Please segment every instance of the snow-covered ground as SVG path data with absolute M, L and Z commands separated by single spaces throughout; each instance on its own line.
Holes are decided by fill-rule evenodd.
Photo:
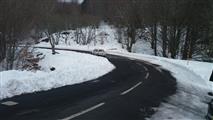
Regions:
M 116 42 L 115 30 L 109 26 L 101 26 L 103 27 L 97 31 L 103 31 L 107 32 L 110 36 L 107 42 L 103 45 L 97 44 L 99 45 L 93 45 L 81 46 L 74 43 L 71 45 L 67 45 L 61 44 L 56 47 L 62 48 L 79 49 L 88 50 L 90 51 L 96 48 L 100 48 L 105 50 L 108 52 L 106 53 L 122 56 L 133 58 L 140 60 L 149 61 L 146 63 L 152 63 L 160 65 L 164 69 L 169 70 L 172 74 L 177 80 L 177 93 L 166 100 L 167 102 L 162 103 L 155 114 L 149 119 L 154 120 L 163 120 L 167 119 L 184 120 L 202 120 L 206 114 L 208 105 L 207 104 L 208 100 L 207 93 L 213 90 L 213 83 L 209 82 L 210 75 L 213 69 L 213 63 L 209 63 L 193 61 L 189 61 L 169 59 L 165 58 L 152 56 L 154 54 L 149 42 L 142 40 L 137 41 L 133 46 L 133 53 L 129 53 L 124 50 L 120 44 Z M 40 43 L 36 46 L 44 46 L 48 47 L 48 44 L 45 45 Z
M 117 49 L 127 51 L 123 49 L 121 44 L 117 42 L 117 36 L 115 28 L 112 26 L 106 25 L 102 25 L 97 29 L 95 29 L 95 40 L 97 41 L 92 41 L 92 42 L 86 45 L 83 45 L 77 44 L 74 38 L 75 38 L 75 31 L 73 30 L 67 31 L 71 33 L 67 36 L 66 37 L 68 37 L 66 41 L 65 36 L 60 37 L 59 44 L 55 46 L 57 47 L 55 48 L 67 48 L 76 49 L 85 50 L 102 49 L 106 50 L 111 49 Z M 40 42 L 40 43 L 35 45 L 35 47 L 50 47 L 50 43 Z M 83 29 L 83 33 L 87 36 L 88 36 L 88 32 L 90 28 L 81 28 Z M 104 33 L 108 34 L 104 38 L 99 34 Z M 101 44 L 101 39 L 104 39 L 104 42 L 105 43 Z M 43 38 L 40 40 L 41 41 Z
M 154 51 L 151 49 L 149 48 L 151 48 L 151 44 L 150 43 L 146 41 L 139 40 L 133 45 L 132 50 L 132 52 L 135 53 L 139 53 L 143 54 L 154 55 Z
M 43 91 L 64 86 L 69 85 L 80 83 L 97 78 L 111 71 L 115 68 L 106 58 L 100 57 L 95 56 L 87 54 L 83 54 L 74 52 L 60 51 L 59 54 L 53 55 L 51 54 L 51 50 L 37 49 L 36 52 L 40 52 L 44 54 L 45 58 L 40 61 L 39 64 L 41 66 L 41 70 L 39 71 L 34 72 L 30 71 L 19 71 L 15 70 L 7 71 L 0 72 L 0 100 L 6 98 L 26 93 L 30 93 L 39 91 Z M 54 72 L 49 69 L 53 67 L 57 68 Z
M 129 53 L 125 50 L 121 44 L 117 42 L 116 30 L 111 26 L 106 25 L 102 25 L 100 28 L 96 29 L 96 36 L 97 42 L 95 45 L 93 42 L 87 45 L 81 45 L 77 44 L 74 40 L 73 34 L 69 34 L 67 43 L 64 38 L 60 38 L 59 45 L 56 46 L 56 48 L 63 48 L 90 51 L 97 48 L 104 49 L 107 53 L 122 56 L 128 57 L 132 59 L 136 59 L 140 60 L 147 61 L 148 64 L 151 63 L 160 65 L 163 69 L 169 70 L 172 74 L 177 80 L 177 93 L 166 100 L 167 102 L 162 103 L 150 120 L 164 120 L 168 119 L 183 120 L 203 120 L 207 112 L 207 104 L 208 100 L 207 93 L 213 90 L 213 84 L 209 82 L 209 78 L 211 73 L 213 69 L 213 63 L 209 63 L 192 61 L 177 60 L 159 57 L 151 56 L 154 54 L 151 48 L 150 43 L 142 40 L 137 41 L 133 46 L 132 51 L 135 53 Z M 107 73 L 115 67 L 109 63 L 106 59 L 98 57 L 71 52 L 66 52 L 58 51 L 61 53 L 56 55 L 56 57 L 51 56 L 50 51 L 44 50 L 43 51 L 46 55 L 45 59 L 40 62 L 41 67 L 42 65 L 42 70 L 35 73 L 27 71 L 10 71 L 0 72 L 1 82 L 4 77 L 4 83 L 0 83 L 2 89 L 0 92 L 0 99 L 28 92 L 32 92 L 42 90 L 47 90 L 47 88 L 54 88 L 62 86 L 69 84 L 73 84 L 83 82 L 97 77 Z M 100 36 L 97 35 L 102 32 L 108 33 L 107 39 L 102 45 L 100 42 Z M 50 47 L 50 44 L 42 42 L 34 46 L 41 47 Z M 51 67 L 56 67 L 56 71 L 52 72 L 48 69 Z M 80 77 L 79 81 L 75 81 L 75 77 Z M 79 74 L 79 71 L 83 71 L 83 73 L 89 73 L 87 74 Z M 64 79 L 64 81 L 54 81 L 58 79 Z M 55 75 L 56 72 L 60 74 Z M 72 33 L 75 31 L 69 31 Z M 58 61 L 64 61 L 61 63 Z M 27 91 L 23 91 L 24 88 Z M 31 85 L 30 87 L 27 85 Z M 98 71 L 103 70 L 105 71 Z M 93 73 L 95 74 L 88 74 Z M 1 94 L 4 93 L 5 95 Z
M 208 63 L 192 61 L 187 61 L 170 59 L 148 55 L 139 54 L 115 51 L 110 50 L 112 51 L 108 51 L 109 54 L 112 54 L 131 58 L 148 61 L 150 63 L 161 65 L 162 69 L 165 69 L 171 71 L 172 75 L 177 79 L 177 93 L 166 100 L 167 102 L 162 103 L 158 110 L 157 111 L 150 119 L 151 120 L 164 120 L 168 119 L 181 120 L 199 120 L 206 119 L 204 118 L 207 112 L 207 108 L 208 106 L 206 102 L 210 102 L 208 100 L 207 93 L 211 91 L 213 91 L 213 85 L 209 80 L 211 73 L 213 69 L 213 65 L 212 63 Z

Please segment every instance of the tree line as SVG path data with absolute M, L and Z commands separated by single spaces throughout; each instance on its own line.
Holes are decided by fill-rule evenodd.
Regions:
M 211 0 L 115 0 L 86 0 L 83 4 L 84 10 L 85 8 L 88 13 L 100 16 L 105 20 L 113 24 L 119 28 L 127 28 L 125 30 L 127 37 L 126 43 L 128 52 L 131 52 L 132 45 L 137 41 L 137 35 L 146 32 L 148 28 L 151 38 L 150 43 L 155 55 L 161 55 L 165 57 L 177 58 L 186 59 L 191 59 L 195 57 L 201 60 L 209 60 L 208 58 L 213 56 L 213 47 L 212 30 L 213 22 L 212 20 L 213 4 Z M 162 49 L 161 51 L 157 50 L 159 45 Z M 140 31 L 138 34 L 138 29 Z
M 31 44 L 37 40 L 41 37 L 41 33 L 45 33 L 50 39 L 50 43 L 52 47 L 53 54 L 55 54 L 54 48 L 57 41 L 52 34 L 55 33 L 59 33 L 63 30 L 75 29 L 82 26 L 95 25 L 99 20 L 99 18 L 95 16 L 85 14 L 81 11 L 81 7 L 77 1 L 70 3 L 65 2 L 61 2 L 57 0 L 0 0 L 0 62 L 4 61 L 4 64 L 6 64 L 6 69 L 12 69 L 14 65 L 14 61 L 16 60 L 19 55 L 19 44 Z
M 213 16 L 212 12 L 213 2 L 210 0 L 137 0 L 84 0 L 83 4 L 78 4 L 76 0 L 73 2 L 60 2 L 57 0 L 0 0 L 0 62 L 6 60 L 8 64 L 6 69 L 12 69 L 14 61 L 18 55 L 17 51 L 18 49 L 18 45 L 30 37 L 34 39 L 28 39 L 28 43 L 32 42 L 40 37 L 40 33 L 44 33 L 49 37 L 52 48 L 52 52 L 55 53 L 54 48 L 58 41 L 51 35 L 54 33 L 59 33 L 63 30 L 75 29 L 77 31 L 76 38 L 79 37 L 78 33 L 83 31 L 78 29 L 85 26 L 90 26 L 91 30 L 97 27 L 100 21 L 104 21 L 115 26 L 117 28 L 118 42 L 124 44 L 129 52 L 131 52 L 133 44 L 139 39 L 143 38 L 149 41 L 153 50 L 155 55 L 174 58 L 187 59 L 197 58 L 200 60 L 211 60 L 207 58 L 213 58 Z M 91 41 L 89 37 L 87 41 Z M 77 38 L 76 41 L 80 41 Z M 125 37 L 122 36 L 124 33 Z

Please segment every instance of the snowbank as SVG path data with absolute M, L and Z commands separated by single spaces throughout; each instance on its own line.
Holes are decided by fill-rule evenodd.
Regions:
M 162 120 L 171 119 L 180 120 L 178 119 L 185 120 L 199 120 L 206 119 L 204 118 L 207 112 L 207 94 L 209 91 L 213 91 L 211 84 L 213 84 L 209 82 L 209 78 L 213 69 L 213 64 L 209 63 L 190 61 L 176 60 L 159 57 L 152 56 L 148 55 L 136 54 L 124 52 L 112 51 L 108 51 L 109 54 L 112 54 L 136 59 L 141 60 L 147 61 L 151 63 L 157 64 L 162 66 L 162 68 L 171 71 L 172 75 L 177 79 L 177 93 L 166 100 L 167 102 L 161 104 L 161 105 L 157 111 L 152 117 L 151 120 Z
M 14 70 L 10 71 L 6 71 L 0 72 L 0 99 L 2 99 L 25 93 L 30 93 L 38 91 L 42 91 L 69 85 L 80 83 L 97 78 L 111 71 L 115 68 L 106 58 L 93 56 L 94 55 L 83 54 L 74 52 L 60 51 L 59 50 L 60 54 L 53 55 L 51 54 L 51 50 L 37 50 L 37 52 L 41 52 L 45 55 L 44 59 L 40 61 L 39 65 L 42 67 L 40 71 L 35 72 L 25 71 L 16 71 Z M 50 68 L 55 66 L 56 70 L 51 72 Z

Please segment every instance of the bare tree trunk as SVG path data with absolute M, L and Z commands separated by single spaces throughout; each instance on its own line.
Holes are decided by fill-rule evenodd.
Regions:
M 3 33 L 1 34 L 0 32 L 0 63 L 6 56 L 6 43 L 5 38 Z
M 157 25 L 155 22 L 151 28 L 151 32 L 152 36 L 151 34 L 152 39 L 151 44 L 152 48 L 154 51 L 155 56 L 157 56 Z
M 122 28 L 119 26 L 117 29 L 118 41 L 118 43 L 122 43 Z
M 53 55 L 56 54 L 55 47 L 55 39 L 52 34 L 51 36 L 50 34 L 50 44 L 52 49 L 52 53 Z
M 132 52 L 132 47 L 135 42 L 136 42 L 135 38 L 136 34 L 136 30 L 135 27 L 131 26 L 130 26 L 127 31 L 128 34 L 127 47 L 128 52 Z
M 190 29 L 191 28 L 187 27 L 185 40 L 184 43 L 183 53 L 182 58 L 183 60 L 187 60 L 188 58 L 189 42 L 190 40 Z
M 14 37 L 13 34 L 14 33 L 11 33 L 9 38 L 8 41 L 9 41 L 7 45 L 6 61 L 7 63 L 6 62 L 7 66 L 6 64 L 6 69 L 9 70 L 13 69 L 13 67 L 15 59 L 16 46 L 16 42 Z
M 52 33 L 51 35 L 47 30 L 45 33 L 49 39 L 49 40 L 51 47 L 52 53 L 53 55 L 56 54 L 55 47 L 55 42 L 56 42 L 54 37 Z
M 171 30 L 170 36 L 169 51 L 171 54 L 171 58 L 176 58 L 179 50 L 180 40 L 182 32 L 180 31 L 182 31 L 181 27 L 174 25 L 174 27 L 173 25 L 171 29 L 170 32 Z
M 162 27 L 162 38 L 163 44 L 162 42 L 163 53 L 163 57 L 168 57 L 167 54 L 167 48 L 168 42 L 167 44 L 168 40 L 168 39 L 167 35 L 168 37 L 167 32 L 167 27 L 168 26 L 164 25 Z
M 195 51 L 195 45 L 198 38 L 198 34 L 197 29 L 196 27 L 193 27 L 192 30 L 190 42 L 189 46 L 190 45 L 189 49 L 189 53 L 188 58 L 190 58 L 191 59 L 193 55 L 193 54 Z
M 151 30 L 151 48 L 154 49 L 154 42 L 155 44 L 154 39 L 154 27 L 152 25 Z
M 169 48 L 171 54 L 171 58 L 175 58 L 176 56 L 176 50 L 177 52 L 176 48 L 176 44 L 177 30 L 177 26 L 173 25 L 175 26 L 172 26 L 170 32 L 171 30 L 170 35 L 170 42 L 169 46 L 170 50 Z
M 157 24 L 155 24 L 154 27 L 154 42 L 155 40 L 154 45 L 154 53 L 156 57 L 157 55 Z

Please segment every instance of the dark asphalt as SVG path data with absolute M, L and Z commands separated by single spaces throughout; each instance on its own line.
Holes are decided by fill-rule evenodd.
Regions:
M 116 66 L 116 69 L 106 75 L 94 80 L 80 84 L 72 85 L 43 92 L 39 92 L 35 93 L 22 95 L 0 101 L 0 103 L 7 101 L 14 101 L 19 103 L 17 106 L 10 107 L 0 104 L 0 120 L 54 120 L 63 119 L 90 108 L 101 103 L 105 103 L 105 104 L 95 109 L 74 118 L 74 120 L 141 120 L 152 115 L 154 112 L 154 108 L 159 106 L 161 102 L 165 100 L 169 96 L 176 92 L 176 80 L 171 75 L 168 71 L 163 70 L 160 72 L 155 69 L 156 65 L 149 65 L 144 62 L 135 60 L 130 60 L 127 58 L 108 55 L 107 54 L 107 58 Z M 139 86 L 122 96 L 121 93 L 131 88 L 140 82 L 143 82 Z M 149 73 L 149 77 L 146 79 L 147 73 Z M 145 66 L 148 70 L 146 72 Z

